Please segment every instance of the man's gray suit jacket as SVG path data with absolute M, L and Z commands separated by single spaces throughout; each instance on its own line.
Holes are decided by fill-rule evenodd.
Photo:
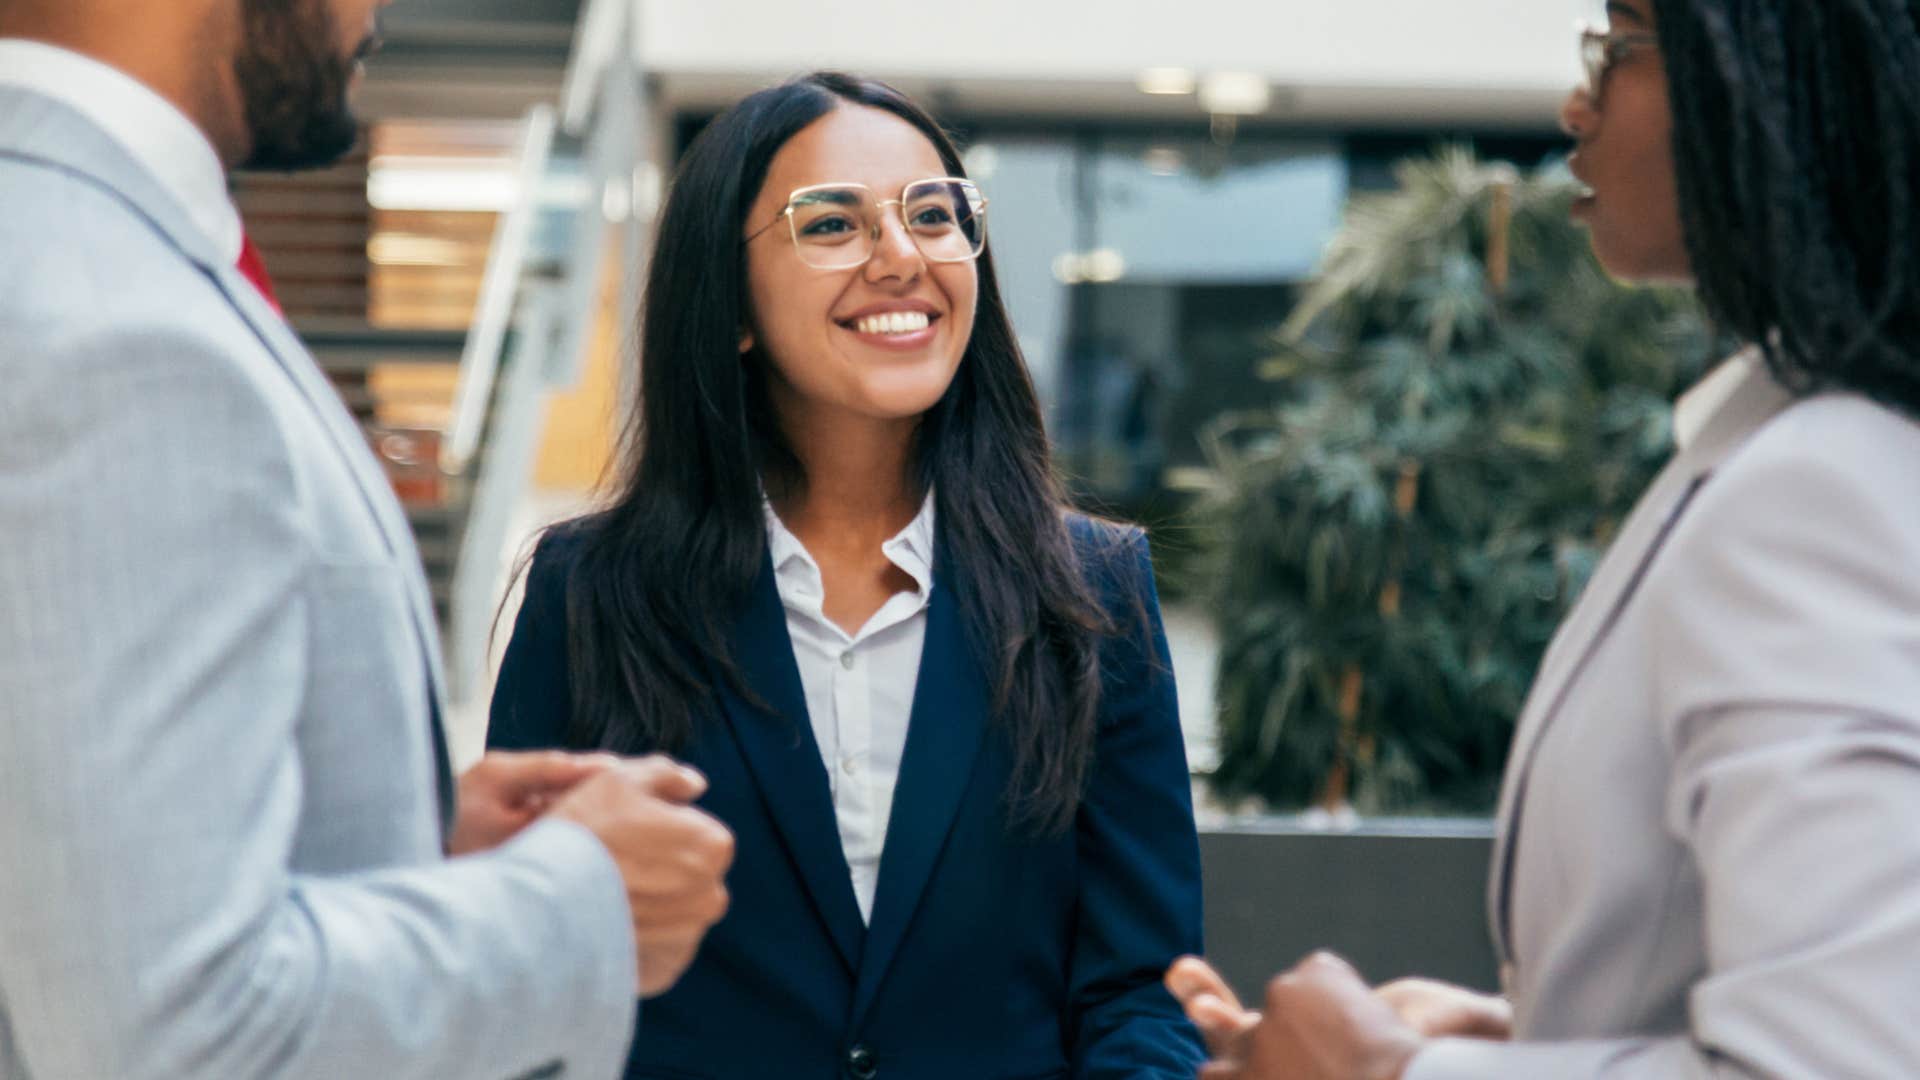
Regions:
M 541 822 L 493 853 L 447 861 L 440 852 L 451 793 L 437 734 L 438 657 L 417 553 L 396 501 L 352 421 L 288 328 L 121 147 L 74 111 L 34 93 L 0 88 L 0 1080 L 363 1078 L 385 1080 L 618 1075 L 634 1019 L 631 923 L 619 874 L 600 842 L 571 823 Z

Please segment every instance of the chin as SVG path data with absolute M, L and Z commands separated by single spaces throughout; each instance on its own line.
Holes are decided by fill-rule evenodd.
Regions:
M 1596 257 L 1602 268 L 1610 277 L 1623 282 L 1648 285 L 1691 285 L 1693 277 L 1687 260 L 1668 251 L 1652 250 L 1638 246 L 1607 243 L 1604 235 L 1596 229 L 1592 237 L 1592 246 Z
M 952 382 L 953 369 L 937 371 L 889 373 L 887 377 L 867 378 L 860 394 L 865 413 L 880 419 L 906 419 L 922 415 L 934 408 L 945 394 Z
M 1659 285 L 1691 284 L 1693 278 L 1683 242 L 1676 236 L 1664 242 L 1648 243 L 1648 239 L 1658 232 L 1636 223 L 1630 224 L 1611 222 L 1601 216 L 1588 221 L 1589 241 L 1598 262 L 1606 273 L 1617 280 L 1637 284 Z M 1671 231 L 1678 232 L 1677 222 Z

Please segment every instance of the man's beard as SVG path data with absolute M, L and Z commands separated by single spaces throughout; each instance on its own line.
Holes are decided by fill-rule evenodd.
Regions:
M 358 123 L 348 104 L 348 92 L 356 62 L 374 49 L 375 39 L 368 38 L 350 59 L 336 56 L 330 47 L 335 35 L 323 0 L 244 0 L 245 36 L 235 69 L 252 146 L 245 168 L 288 171 L 325 167 L 346 154 L 358 142 Z

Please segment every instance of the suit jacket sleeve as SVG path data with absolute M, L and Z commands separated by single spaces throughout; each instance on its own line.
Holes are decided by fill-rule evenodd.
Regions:
M 1920 721 L 1920 511 L 1910 494 L 1910 463 L 1887 464 L 1888 445 L 1857 436 L 1863 425 L 1898 423 L 1860 403 L 1827 401 L 1776 422 L 1796 426 L 1763 435 L 1703 491 L 1696 519 L 1676 540 L 1647 589 L 1660 723 L 1673 757 L 1665 824 L 1690 850 L 1702 884 L 1709 956 L 1690 998 L 1690 1028 L 1669 1038 L 1510 1046 L 1450 1041 L 1420 1055 L 1406 1080 L 1557 1077 L 1573 1080 L 1909 1076 L 1920 1066 L 1920 1030 L 1912 1011 L 1920 986 Z M 1838 416 L 1851 417 L 1844 428 L 1796 430 Z
M 291 849 L 302 819 L 302 742 L 326 738 L 327 717 L 302 715 L 315 645 L 309 631 L 310 602 L 340 569 L 314 550 L 282 429 L 241 365 L 183 320 L 37 333 L 31 325 L 0 326 L 0 620 L 0 899 L 0 1032 L 35 1080 L 508 1077 L 559 1059 L 568 1078 L 617 1075 L 632 1021 L 632 933 L 618 873 L 603 847 L 581 828 L 540 823 L 492 854 L 320 877 L 292 871 Z
M 1094 541 L 1088 561 L 1107 598 L 1108 613 L 1125 632 L 1102 655 L 1103 695 L 1094 772 L 1076 825 L 1080 887 L 1071 973 L 1073 1058 L 1076 1077 L 1190 1079 L 1204 1057 L 1198 1035 L 1160 982 L 1167 967 L 1178 955 L 1202 953 L 1200 865 L 1189 778 L 1169 653 L 1160 618 L 1145 535 L 1135 532 L 1114 550 L 1101 550 L 1104 540 Z

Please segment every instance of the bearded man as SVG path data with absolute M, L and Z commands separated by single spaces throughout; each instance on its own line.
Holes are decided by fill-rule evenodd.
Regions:
M 454 782 L 446 759 L 435 629 L 416 550 L 398 505 L 360 434 L 297 339 L 240 266 L 245 246 L 224 173 L 242 165 L 290 170 L 325 165 L 353 146 L 359 128 L 348 103 L 385 0 L 0 0 L 0 659 L 0 1080 L 605 1077 L 619 1074 L 633 1026 L 633 998 L 671 986 L 725 906 L 731 835 L 694 806 L 705 780 L 666 759 L 494 754 Z

